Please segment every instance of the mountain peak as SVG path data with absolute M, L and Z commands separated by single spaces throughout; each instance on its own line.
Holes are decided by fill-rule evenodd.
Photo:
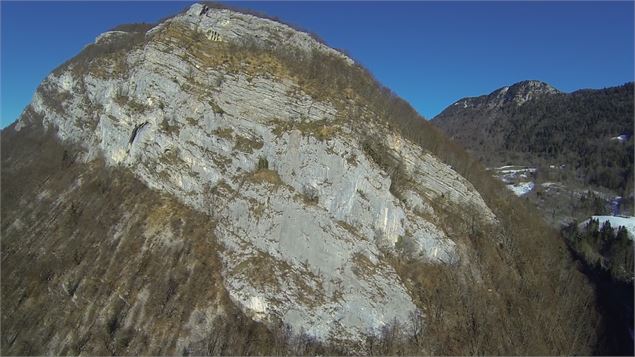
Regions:
M 323 342 L 333 336 L 355 343 L 394 321 L 406 322 L 417 310 L 416 302 L 394 268 L 386 262 L 386 254 L 405 254 L 426 262 L 447 266 L 460 262 L 460 246 L 448 235 L 432 210 L 419 214 L 437 198 L 461 212 L 475 209 L 483 225 L 497 224 L 497 219 L 474 186 L 453 169 L 401 132 L 432 132 L 414 110 L 374 83 L 371 76 L 346 56 L 300 31 L 275 21 L 233 11 L 194 4 L 188 10 L 138 34 L 112 30 L 46 78 L 15 130 L 25 135 L 40 122 L 46 127 L 54 127 L 61 142 L 80 145 L 87 161 L 100 157 L 108 165 L 125 171 L 144 185 L 161 192 L 217 222 L 212 234 L 222 246 L 223 285 L 229 299 L 253 320 L 275 324 L 278 320 Z M 397 132 L 392 127 L 398 120 L 384 119 L 385 103 L 391 103 L 400 120 L 408 119 Z M 418 183 L 399 186 L 396 181 Z
M 489 94 L 476 97 L 471 97 L 463 98 L 457 101 L 445 110 L 459 110 L 469 108 L 478 108 L 493 109 L 498 108 L 509 103 L 514 103 L 519 106 L 531 99 L 545 95 L 559 94 L 561 92 L 547 83 L 537 80 L 525 80 L 514 84 L 497 89 Z
M 515 102 L 518 106 L 533 98 L 543 95 L 556 94 L 561 92 L 547 83 L 536 80 L 526 80 L 499 89 L 491 93 L 487 97 L 487 103 L 494 104 L 497 106 L 511 102 Z
M 525 210 L 517 211 L 491 176 L 400 98 L 374 80 L 370 72 L 308 34 L 278 22 L 227 9 L 197 4 L 157 25 L 118 26 L 59 67 L 43 81 L 17 123 L 2 131 L 2 222 L 3 263 L 2 310 L 3 354 L 219 354 L 393 354 L 392 345 L 405 353 L 470 354 L 484 336 L 499 336 L 499 326 L 518 326 L 507 335 L 478 349 L 484 353 L 521 353 L 532 346 L 546 346 L 539 351 L 561 351 L 558 346 L 574 344 L 556 339 L 548 332 L 568 324 L 567 315 L 555 313 L 587 301 L 578 287 L 556 297 L 550 291 L 560 275 L 573 279 L 566 271 L 543 268 L 565 249 Z M 486 314 L 470 314 L 486 306 L 497 308 Z M 482 332 L 460 328 L 472 324 L 484 327 Z M 545 326 L 539 333 L 523 334 L 534 326 Z M 519 279 L 520 269 L 533 279 Z M 593 340 L 575 331 L 580 341 Z M 566 353 L 588 354 L 587 348 Z
M 315 50 L 342 58 L 349 64 L 354 64 L 353 60 L 344 54 L 328 46 L 318 36 L 298 27 L 285 23 L 277 18 L 262 14 L 214 3 L 194 3 L 187 11 L 168 20 L 170 22 L 177 22 L 202 33 L 209 40 L 220 42 L 230 42 L 242 44 L 265 46 L 269 48 L 277 48 L 289 46 L 309 52 Z
M 514 93 L 515 95 L 519 95 L 531 93 L 536 94 L 546 94 L 561 93 L 556 88 L 545 82 L 537 80 L 526 80 L 524 81 L 518 82 L 507 88 L 509 89 L 510 93 Z

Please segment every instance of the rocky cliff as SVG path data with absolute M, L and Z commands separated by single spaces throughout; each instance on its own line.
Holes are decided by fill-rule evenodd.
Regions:
M 423 310 L 421 276 L 409 277 L 399 259 L 419 265 L 457 270 L 456 285 L 489 281 L 490 267 L 472 263 L 482 259 L 467 235 L 492 232 L 491 246 L 504 243 L 504 224 L 469 180 L 386 118 L 400 117 L 401 103 L 378 87 L 352 59 L 281 23 L 225 9 L 211 9 L 197 4 L 150 29 L 107 32 L 46 78 L 19 120 L 3 132 L 3 201 L 3 352 L 52 353 L 214 353 L 198 347 L 214 336 L 216 318 L 238 309 L 246 318 L 268 326 L 287 325 L 292 335 L 306 335 L 319 342 L 361 347 L 369 336 L 379 336 L 390 326 L 434 319 Z M 28 155 L 4 146 L 7 141 L 17 147 L 28 142 L 48 142 L 61 157 L 62 167 L 73 167 L 74 175 L 52 165 L 42 181 L 17 198 L 7 192 L 37 162 L 38 152 Z M 24 287 L 24 259 L 50 259 L 57 251 L 64 257 L 30 290 Z M 85 216 L 111 191 L 123 196 L 100 231 L 86 230 L 91 218 L 105 219 L 102 210 Z M 81 313 L 66 313 L 64 328 L 52 328 L 65 314 L 57 309 L 43 311 L 47 293 L 59 290 Z M 42 317 L 40 343 L 28 342 L 33 328 L 23 320 L 34 314 Z M 413 123 L 416 132 L 435 131 L 419 117 Z M 68 213 L 68 220 L 55 220 L 56 211 Z M 72 247 L 86 247 L 76 258 Z M 67 226 L 70 239 L 57 230 Z M 8 301 L 19 301 L 6 313 Z M 81 255 L 92 251 L 88 262 Z M 8 261 L 14 268 L 5 274 Z M 494 294 L 485 299 L 503 300 Z

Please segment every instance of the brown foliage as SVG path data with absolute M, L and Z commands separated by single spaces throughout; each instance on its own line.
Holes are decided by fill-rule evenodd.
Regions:
M 218 248 L 213 237 L 214 222 L 169 198 L 149 189 L 124 171 L 105 167 L 99 160 L 86 164 L 68 159 L 82 154 L 79 149 L 58 144 L 51 129 L 47 132 L 35 124 L 17 133 L 10 127 L 2 131 L 2 336 L 2 354 L 42 354 L 52 350 L 56 354 L 174 354 L 177 339 L 192 311 L 214 301 L 223 306 L 231 306 L 221 283 L 219 259 L 216 252 Z M 165 241 L 165 232 L 175 240 Z

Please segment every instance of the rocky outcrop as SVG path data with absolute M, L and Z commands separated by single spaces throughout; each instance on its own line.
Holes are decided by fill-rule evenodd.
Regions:
M 462 110 L 469 109 L 494 109 L 499 108 L 505 104 L 512 103 L 519 106 L 532 99 L 547 95 L 557 94 L 562 93 L 552 86 L 544 82 L 535 80 L 528 80 L 516 83 L 510 86 L 506 86 L 496 90 L 485 96 L 466 98 L 459 100 L 446 109 L 444 115 L 449 116 L 454 109 Z
M 216 54 L 226 50 L 223 43 L 240 44 L 256 42 L 256 46 L 290 46 L 303 51 L 320 51 L 340 58 L 353 65 L 350 59 L 306 35 L 276 22 L 226 10 L 212 9 L 202 16 L 202 5 L 196 5 L 146 32 L 144 42 L 116 58 L 107 58 L 97 69 L 82 70 L 79 63 L 71 63 L 45 78 L 28 109 L 39 115 L 46 126 L 55 129 L 62 140 L 85 148 L 84 163 L 103 156 L 108 165 L 127 169 L 149 187 L 172 196 L 216 222 L 212 235 L 221 243 L 222 277 L 230 298 L 253 319 L 267 322 L 280 320 L 319 339 L 359 340 L 395 320 L 404 321 L 417 310 L 408 290 L 384 255 L 407 243 L 412 257 L 439 264 L 457 264 L 462 258 L 461 247 L 446 234 L 446 227 L 434 210 L 439 204 L 481 213 L 479 219 L 493 224 L 497 220 L 474 187 L 454 170 L 414 143 L 380 126 L 352 121 L 333 99 L 311 97 L 299 80 L 272 63 L 257 63 L 258 70 L 235 70 L 231 63 L 218 61 Z M 393 159 L 400 173 L 412 184 L 396 191 L 394 172 L 366 149 L 369 136 L 374 146 Z M 32 116 L 23 115 L 14 130 L 28 130 Z M 97 45 L 127 35 L 119 32 L 96 39 Z M 206 51 L 196 52 L 196 41 L 205 41 Z M 253 59 L 234 59 L 248 69 Z M 206 36 L 212 30 L 218 35 L 211 39 Z M 274 76 L 267 68 L 279 69 Z

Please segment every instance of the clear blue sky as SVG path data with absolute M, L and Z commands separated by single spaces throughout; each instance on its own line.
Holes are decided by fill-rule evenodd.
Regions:
M 461 97 L 482 95 L 503 86 L 527 79 L 543 80 L 564 91 L 620 85 L 634 78 L 634 45 L 633 2 L 622 2 L 329 2 L 241 2 L 234 5 L 263 12 L 316 33 L 332 46 L 345 49 L 357 60 L 373 72 L 377 79 L 407 100 L 425 117 L 430 118 Z M 3 127 L 14 121 L 30 100 L 39 82 L 54 68 L 76 54 L 99 34 L 121 23 L 152 22 L 173 14 L 188 6 L 191 2 L 1 2 L 1 89 L 2 98 L 1 123 Z

